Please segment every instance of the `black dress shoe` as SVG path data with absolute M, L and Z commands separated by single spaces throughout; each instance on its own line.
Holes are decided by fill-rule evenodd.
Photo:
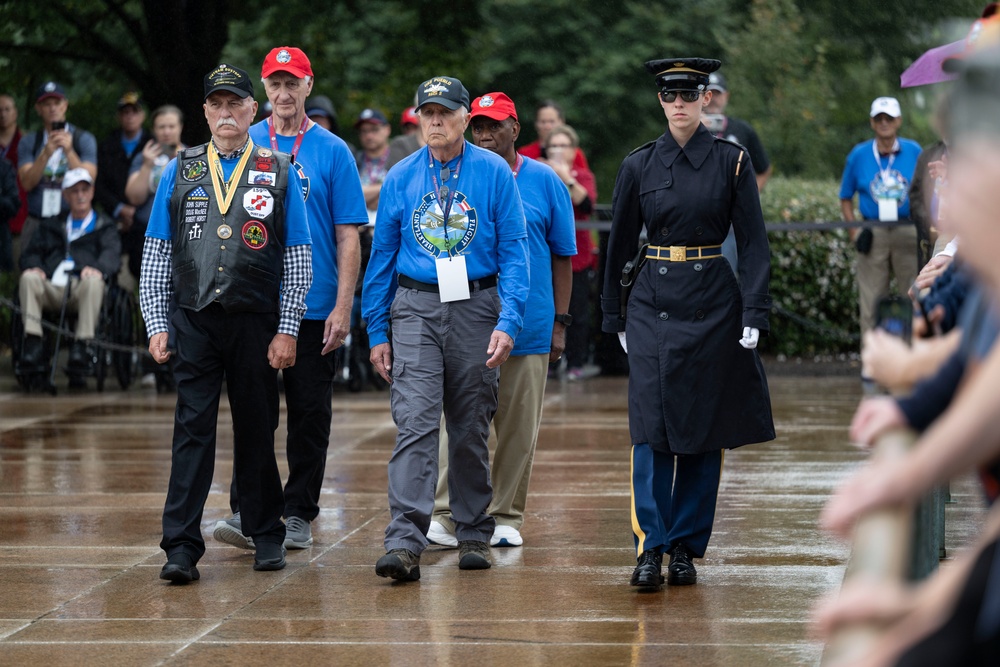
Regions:
M 684 545 L 680 544 L 673 548 L 668 567 L 667 583 L 674 586 L 695 584 L 697 580 L 697 575 L 695 567 L 692 562 L 692 554 Z
M 26 369 L 40 368 L 45 366 L 44 351 L 44 346 L 42 338 L 38 336 L 27 334 L 24 339 L 20 362 L 21 368 Z
M 286 563 L 285 557 L 286 551 L 282 544 L 276 543 L 255 541 L 256 550 L 253 569 L 257 571 L 267 571 L 280 570 L 286 567 Z
M 167 562 L 161 570 L 159 578 L 180 584 L 185 584 L 199 579 L 200 575 L 191 556 L 183 553 L 178 553 L 169 557 Z
M 86 342 L 79 340 L 75 340 L 71 346 L 68 359 L 68 366 L 70 370 L 82 372 L 87 370 L 91 360 L 87 350 Z
M 643 552 L 638 559 L 638 563 L 632 575 L 630 584 L 643 590 L 654 591 L 659 590 L 664 581 L 664 578 L 661 573 L 662 561 L 662 555 L 659 551 L 653 550 L 648 550 Z

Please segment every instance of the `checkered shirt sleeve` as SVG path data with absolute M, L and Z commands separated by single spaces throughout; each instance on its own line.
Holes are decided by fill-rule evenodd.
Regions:
M 172 270 L 170 241 L 150 237 L 146 237 L 144 242 L 140 283 L 140 306 L 149 336 L 168 331 L 168 308 L 173 292 L 171 276 Z
M 297 337 L 300 323 L 306 311 L 305 297 L 311 286 L 312 274 L 311 245 L 297 245 L 284 248 L 284 268 L 281 284 L 281 306 L 278 333 Z

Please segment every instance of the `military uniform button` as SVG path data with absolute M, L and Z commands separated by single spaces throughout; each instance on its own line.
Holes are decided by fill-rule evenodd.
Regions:
M 668 268 L 665 266 L 661 266 L 658 271 L 660 275 L 666 275 L 668 272 Z
M 216 289 L 215 292 L 216 294 L 220 294 L 221 293 L 221 289 Z
M 219 268 L 218 266 L 218 271 L 220 272 L 224 272 L 222 271 L 224 270 L 222 266 L 220 266 Z
M 671 180 L 666 180 L 664 185 L 669 188 L 672 184 Z
M 660 233 L 661 236 L 665 236 L 669 235 L 669 231 L 670 231 L 668 227 L 665 227 L 661 228 Z
M 696 263 L 693 268 L 694 268 L 695 271 L 701 271 L 703 267 L 704 266 L 700 263 Z
M 696 226 L 695 230 L 694 230 L 696 235 L 702 235 L 703 231 L 703 228 L 700 226 Z
M 698 310 L 697 310 L 695 314 L 697 319 L 699 319 L 699 320 L 704 318 L 704 311 L 700 309 Z
M 663 321 L 665 321 L 669 319 L 669 315 L 665 312 L 661 312 L 660 314 L 659 312 L 659 319 Z

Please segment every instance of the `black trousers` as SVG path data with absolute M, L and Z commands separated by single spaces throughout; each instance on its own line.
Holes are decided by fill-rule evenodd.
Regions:
M 324 475 L 331 428 L 333 383 L 335 369 L 334 352 L 322 356 L 325 320 L 302 320 L 297 341 L 295 365 L 282 371 L 287 411 L 287 441 L 286 446 L 289 474 L 284 491 L 284 517 L 301 517 L 308 521 L 314 520 L 319 512 L 319 501 Z M 233 512 L 241 511 L 237 480 L 234 474 L 231 490 L 231 507 Z
M 566 347 L 564 352 L 568 368 L 581 368 L 587 363 L 590 353 L 590 328 L 591 290 L 594 279 L 594 272 L 589 269 L 572 273 L 572 288 L 569 309 L 569 313 L 573 318 L 573 324 L 566 329 Z
M 163 517 L 163 537 L 160 546 L 170 556 L 179 552 L 188 553 L 196 562 L 204 554 L 205 545 L 200 526 L 214 471 L 219 403 L 223 379 L 226 379 L 233 422 L 234 446 L 234 473 L 243 494 L 241 513 L 243 531 L 258 543 L 282 543 L 286 534 L 281 515 L 283 504 L 281 481 L 274 453 L 274 434 L 278 420 L 277 374 L 267 361 L 268 347 L 277 330 L 278 313 L 227 313 L 216 303 L 199 312 L 179 309 L 171 316 L 176 332 L 176 356 L 174 367 L 177 395 L 170 479 Z

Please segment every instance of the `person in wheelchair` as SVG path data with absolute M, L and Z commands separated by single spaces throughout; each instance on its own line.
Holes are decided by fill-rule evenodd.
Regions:
M 21 362 L 23 366 L 44 368 L 46 364 L 42 333 L 42 310 L 59 309 L 66 298 L 67 312 L 77 312 L 75 336 L 69 355 L 69 372 L 82 374 L 89 366 L 88 343 L 94 339 L 104 293 L 106 281 L 118 273 L 121 260 L 121 244 L 116 225 L 109 217 L 94 210 L 92 206 L 94 195 L 93 179 L 87 169 L 78 168 L 67 171 L 62 183 L 62 194 L 70 206 L 70 215 L 44 218 L 22 252 L 20 263 L 22 271 L 19 283 L 19 297 L 23 312 L 25 337 Z

